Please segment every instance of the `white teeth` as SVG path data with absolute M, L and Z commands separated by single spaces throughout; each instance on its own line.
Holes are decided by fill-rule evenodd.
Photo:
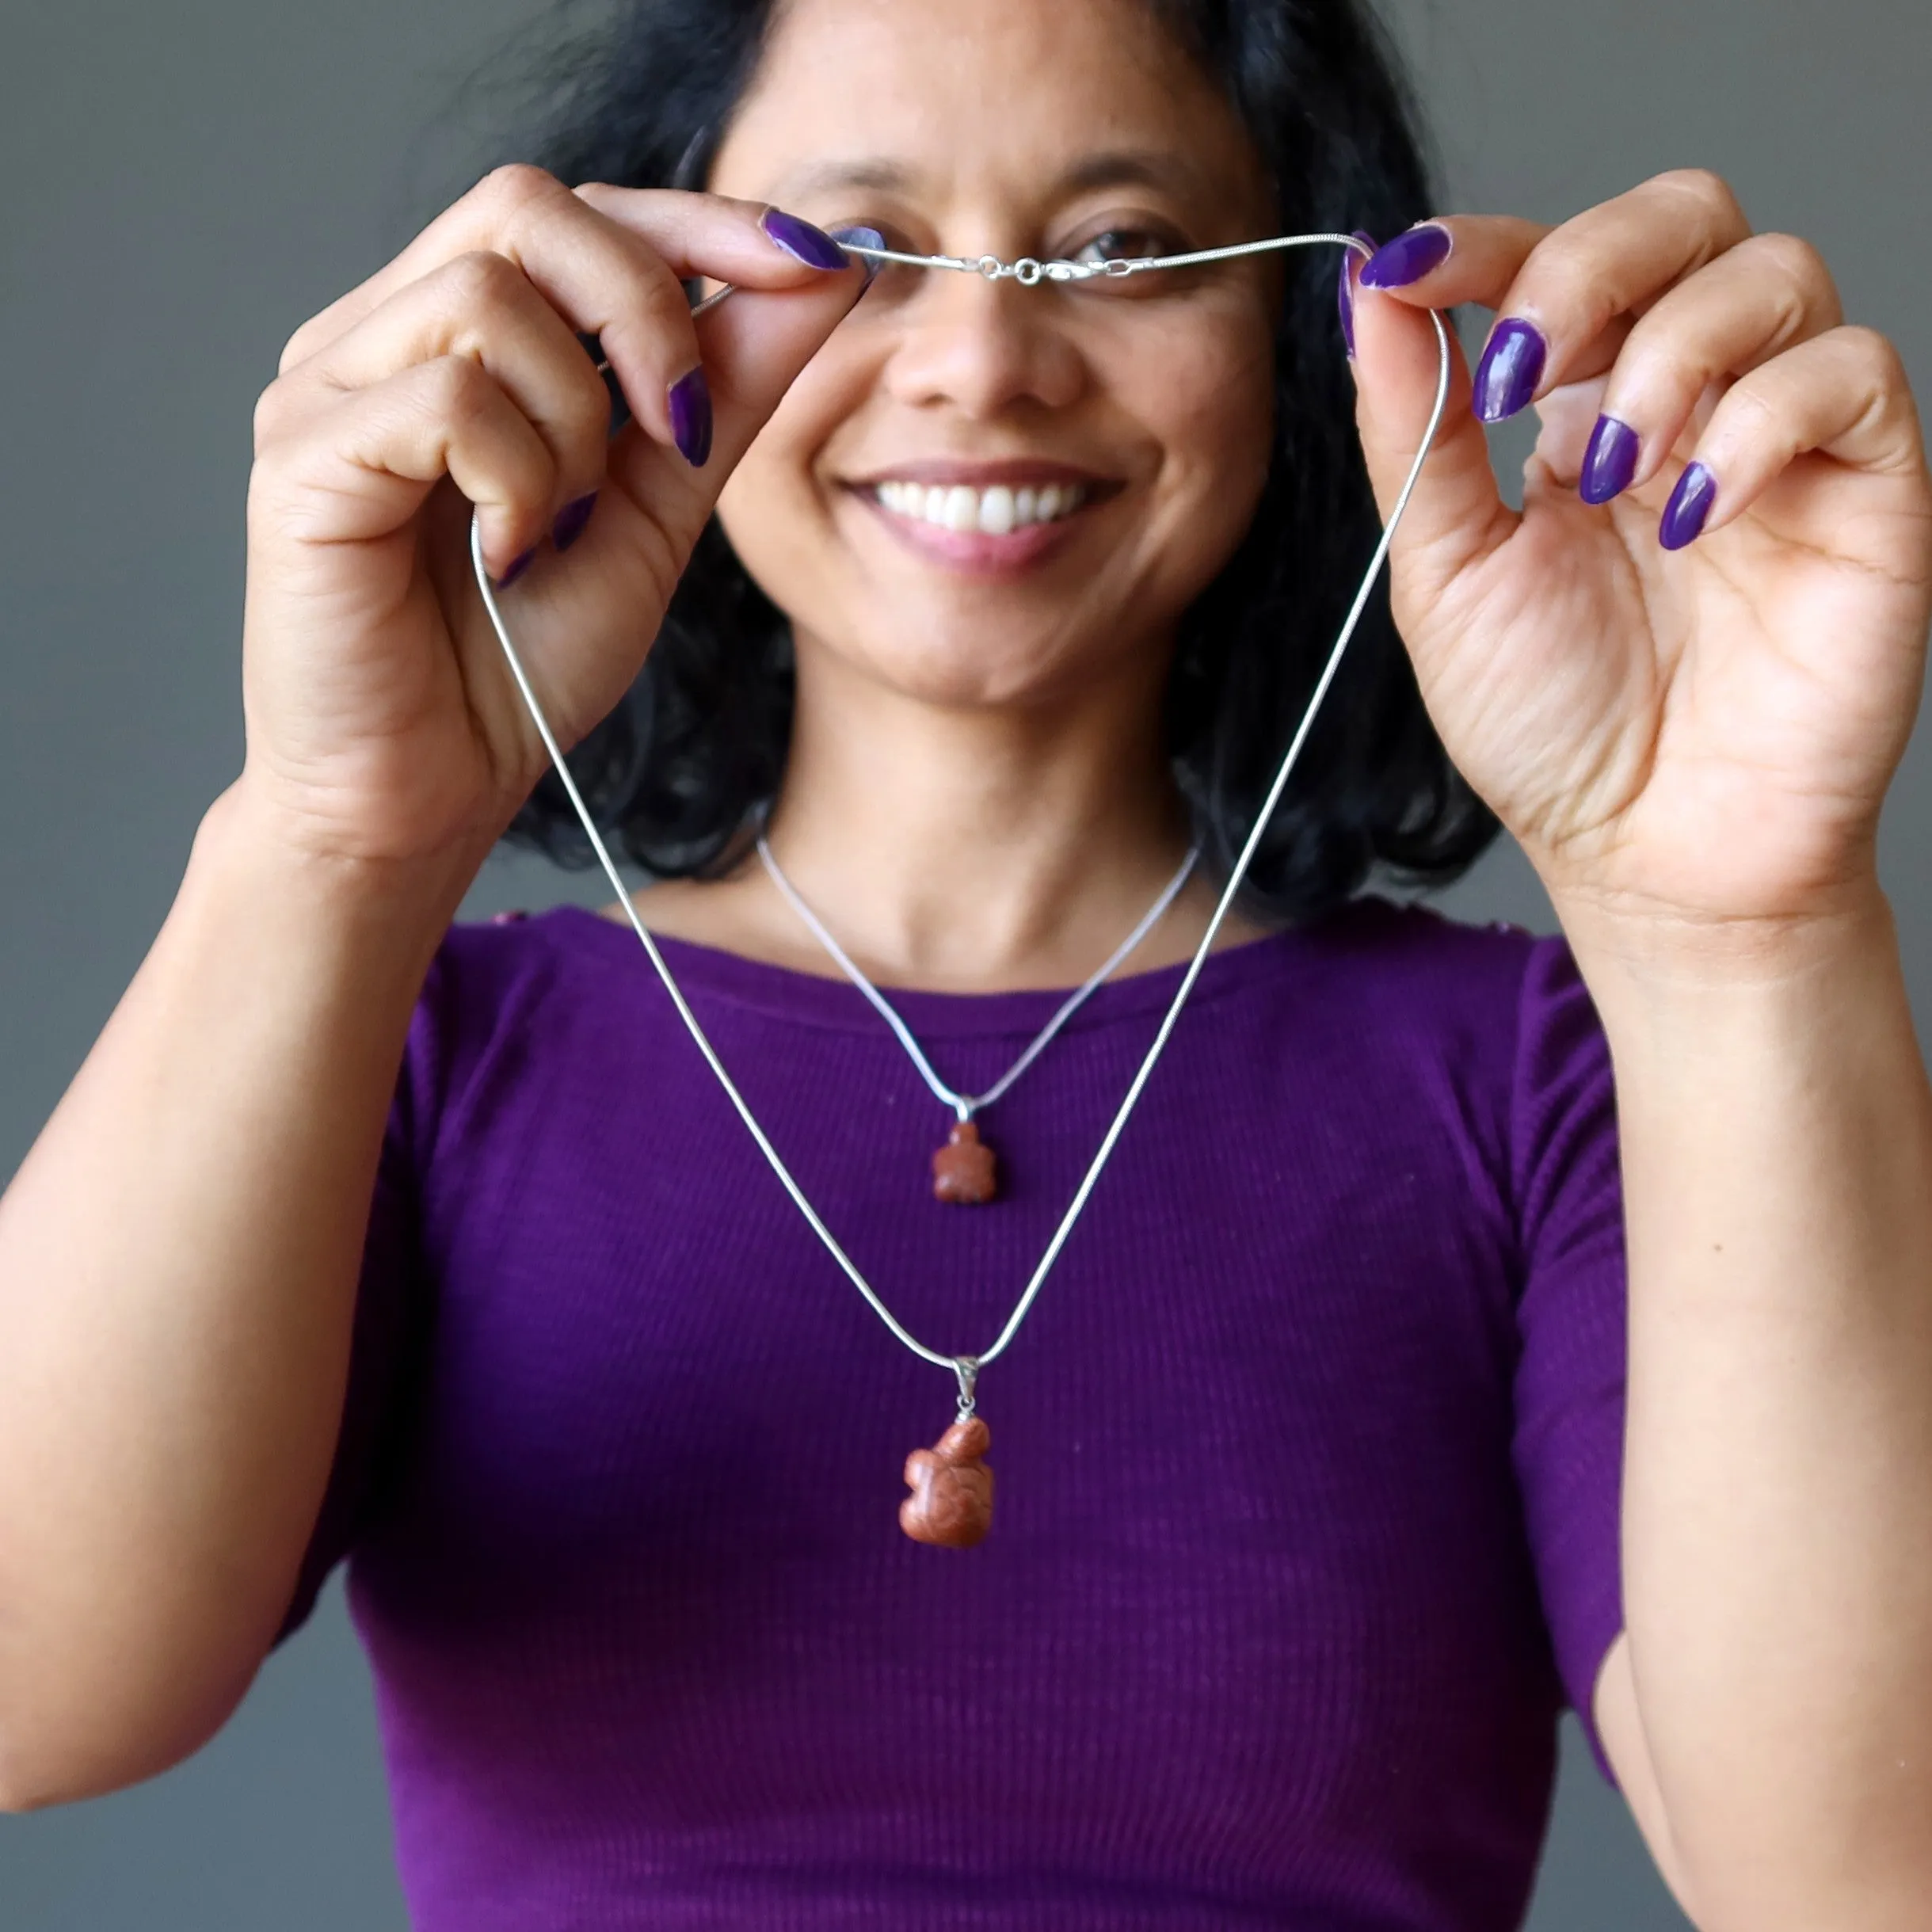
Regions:
M 874 486 L 875 500 L 893 513 L 956 532 L 1004 535 L 1036 523 L 1050 523 L 1073 513 L 1088 500 L 1085 486 L 1048 484 L 1036 490 L 1029 485 L 1016 490 L 998 483 L 979 492 L 963 485 L 925 486 L 895 478 Z
M 993 486 L 980 494 L 977 508 L 977 528 L 986 534 L 1006 535 L 1014 528 L 1015 505 L 1012 493 L 1004 486 Z

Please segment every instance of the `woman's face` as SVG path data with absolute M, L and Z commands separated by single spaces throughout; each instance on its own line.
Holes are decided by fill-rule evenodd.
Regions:
M 923 702 L 970 707 L 1054 702 L 1100 679 L 1164 665 L 1178 617 L 1239 543 L 1263 485 L 1271 431 L 1275 270 L 1265 257 L 1095 285 L 1023 287 L 952 272 L 888 266 L 803 374 L 730 479 L 720 501 L 726 531 L 753 576 L 794 622 L 802 673 L 813 653 Z M 713 191 L 783 207 L 825 227 L 863 222 L 901 250 L 1004 258 L 1169 253 L 1271 233 L 1262 166 L 1233 111 L 1154 20 L 1146 0 L 789 0 L 714 162 Z

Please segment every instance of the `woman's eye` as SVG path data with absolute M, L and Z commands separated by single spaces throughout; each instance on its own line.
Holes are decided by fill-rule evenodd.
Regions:
M 1069 258 L 1077 262 L 1157 257 L 1171 250 L 1166 238 L 1148 231 L 1121 228 L 1106 231 L 1088 240 Z

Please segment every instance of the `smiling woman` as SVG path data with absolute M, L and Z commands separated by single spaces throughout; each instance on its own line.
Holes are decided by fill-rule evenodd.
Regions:
M 21 1807 L 109 1789 L 179 1759 L 213 1732 L 339 1560 L 377 1679 L 403 1882 L 424 1932 L 642 1924 L 1507 1931 L 1529 1894 L 1567 1702 L 1687 1910 L 1712 1929 L 1892 1930 L 1932 1892 L 1918 1715 L 1932 1701 L 1932 1110 L 1873 860 L 1873 827 L 1918 695 L 1932 581 L 1932 487 L 1896 353 L 1844 317 L 1815 250 L 1751 231 L 1716 177 L 1675 171 L 1564 223 L 1429 212 L 1398 86 L 1351 0 L 790 0 L 780 7 L 638 0 L 566 56 L 550 131 L 294 335 L 257 409 L 242 673 L 249 741 L 148 960 L 0 1206 L 0 1801 Z M 538 710 L 654 883 L 603 911 L 452 925 L 462 894 L 506 829 L 566 852 Z M 1538 868 L 1565 937 L 1465 928 L 1363 890 L 1378 867 L 1446 876 L 1489 836 L 1493 809 Z M 845 249 L 1103 262 L 1313 230 L 1389 238 L 1337 292 L 1332 255 L 1247 256 L 1090 284 L 859 265 Z M 1387 595 L 1334 692 L 1238 917 L 1214 924 L 1238 844 L 1397 497 Z M 1441 309 L 1468 302 L 1499 318 L 1433 436 Z M 1535 404 L 1544 421 L 1519 513 L 1501 500 L 1482 425 Z M 674 959 L 683 1011 L 642 968 L 629 923 Z
M 566 181 L 692 186 L 799 210 L 825 227 L 865 222 L 901 248 L 1088 258 L 1225 244 L 1287 229 L 1394 233 L 1428 210 L 1425 177 L 1399 82 L 1370 17 L 1349 6 L 1226 13 L 1214 5 L 918 12 L 909 48 L 892 46 L 870 7 L 793 9 L 774 49 L 765 45 L 773 7 L 691 2 L 620 11 L 607 40 L 572 45 L 556 56 L 558 105 L 525 149 Z M 1109 631 L 1103 612 L 1161 602 L 1164 749 L 1209 853 L 1225 867 L 1239 849 L 1380 532 L 1357 443 L 1332 253 L 1065 293 L 1059 314 L 1036 314 L 1008 288 L 991 301 L 1027 356 L 1060 354 L 1057 380 L 1089 388 L 1076 408 L 1031 400 L 1054 429 L 1009 410 L 977 450 L 956 451 L 957 425 L 924 423 L 921 446 L 891 448 L 889 473 L 860 452 L 865 425 L 851 421 L 819 463 L 814 519 L 753 517 L 753 530 L 782 531 L 840 608 L 867 611 L 867 650 L 992 675 L 988 615 L 1032 682 L 1055 668 L 1038 641 L 1061 600 L 1020 584 L 1037 556 L 1093 581 L 1092 618 L 1064 635 L 1061 652 Z M 687 568 L 659 638 L 632 692 L 577 749 L 574 767 L 629 853 L 661 877 L 727 871 L 744 855 L 749 817 L 775 795 L 791 741 L 797 606 L 745 549 L 732 505 L 778 483 L 776 437 L 772 459 L 739 471 Z M 1273 818 L 1250 875 L 1250 903 L 1265 916 L 1310 919 L 1346 898 L 1378 862 L 1429 880 L 1453 877 L 1488 845 L 1496 823 L 1443 755 L 1379 596 L 1293 794 Z M 925 288 L 920 271 L 888 266 L 866 299 L 869 345 L 895 344 L 886 394 L 899 393 L 985 291 Z M 511 833 L 574 864 L 590 859 L 559 787 L 547 776 Z M 951 565 L 947 577 L 889 565 L 890 538 Z M 1104 530 L 1075 515 L 1125 494 Z M 958 576 L 1008 580 L 962 603 Z M 1143 299 L 1153 313 L 1096 312 L 1096 303 Z M 1056 75 L 1053 89 L 1013 88 L 1013 74 Z

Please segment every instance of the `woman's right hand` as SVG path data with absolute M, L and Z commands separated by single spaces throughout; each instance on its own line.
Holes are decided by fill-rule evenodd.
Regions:
M 247 755 L 240 787 L 284 839 L 323 857 L 398 859 L 489 844 L 540 775 L 546 755 L 505 665 L 473 575 L 468 542 L 473 504 L 493 581 L 535 546 L 541 554 L 498 599 L 558 740 L 572 745 L 612 708 L 634 677 L 724 480 L 791 382 L 864 288 L 863 267 L 820 268 L 775 238 L 759 206 L 697 194 L 588 185 L 574 191 L 535 167 L 511 166 L 486 177 L 378 273 L 297 330 L 256 410 L 243 653 Z M 547 543 L 558 513 L 596 491 L 595 515 L 566 563 Z M 634 416 L 612 439 L 609 394 L 577 335 L 596 333 Z M 740 292 L 694 322 L 680 280 L 700 275 L 734 284 Z M 782 215 L 774 225 L 806 253 L 840 253 L 819 231 Z

